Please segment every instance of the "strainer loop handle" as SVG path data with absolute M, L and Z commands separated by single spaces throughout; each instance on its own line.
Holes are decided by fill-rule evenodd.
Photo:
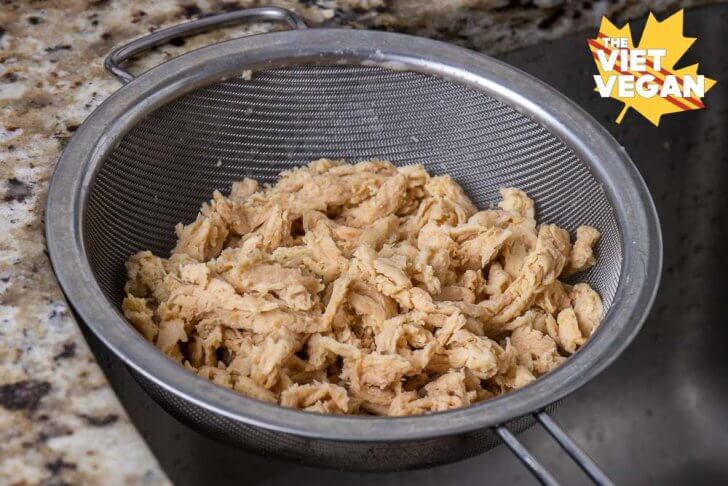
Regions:
M 587 453 L 582 450 L 566 433 L 551 416 L 543 411 L 534 414 L 535 419 L 547 430 L 552 437 L 569 455 L 592 480 L 596 485 L 603 486 L 610 486 L 614 484 Z M 518 458 L 541 483 L 547 486 L 558 486 L 559 482 L 549 471 L 516 437 L 505 425 L 495 427 L 496 433 Z
M 202 18 L 196 20 L 157 31 L 151 34 L 134 40 L 113 50 L 106 58 L 104 64 L 105 68 L 123 84 L 127 84 L 134 79 L 133 75 L 120 66 L 133 56 L 152 48 L 165 44 L 173 39 L 187 37 L 218 28 L 244 23 L 267 21 L 280 21 L 284 22 L 294 29 L 307 29 L 306 23 L 290 10 L 274 7 L 264 7 L 239 10 Z

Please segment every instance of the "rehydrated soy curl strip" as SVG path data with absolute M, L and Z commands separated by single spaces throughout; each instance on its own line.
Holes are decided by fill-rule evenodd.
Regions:
M 451 176 L 430 176 L 420 164 L 401 167 L 375 160 L 353 164 L 323 159 L 283 173 L 276 184 L 268 187 L 248 178 L 233 185 L 229 197 L 216 192 L 191 224 L 177 226 L 178 243 L 167 260 L 144 250 L 130 257 L 123 312 L 132 325 L 172 359 L 213 382 L 259 400 L 314 412 L 349 414 L 406 415 L 434 412 L 470 405 L 524 385 L 555 368 L 585 343 L 599 324 L 603 311 L 599 295 L 584 282 L 570 286 L 557 279 L 590 268 L 595 262 L 593 247 L 601 235 L 595 228 L 580 226 L 573 247 L 567 232 L 552 224 L 537 225 L 534 201 L 516 188 L 502 188 L 499 207 L 479 211 Z

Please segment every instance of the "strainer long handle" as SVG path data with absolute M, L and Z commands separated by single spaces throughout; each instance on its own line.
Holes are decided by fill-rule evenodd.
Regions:
M 266 7 L 239 10 L 202 18 L 186 23 L 163 29 L 114 49 L 106 58 L 104 64 L 105 68 L 123 84 L 127 84 L 134 79 L 133 75 L 120 66 L 132 56 L 150 49 L 167 43 L 173 39 L 186 37 L 212 30 L 216 28 L 226 27 L 237 24 L 267 21 L 282 21 L 295 29 L 303 29 L 307 27 L 304 21 L 289 10 L 273 7 Z
M 596 485 L 605 486 L 613 486 L 613 483 L 588 454 L 582 450 L 550 416 L 544 410 L 533 415 L 537 420 L 593 481 Z M 495 428 L 496 433 L 538 480 L 545 485 L 550 486 L 560 484 L 543 464 L 535 458 L 505 425 L 501 425 Z

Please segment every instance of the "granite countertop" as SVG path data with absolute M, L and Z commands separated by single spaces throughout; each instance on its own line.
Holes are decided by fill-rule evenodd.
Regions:
M 619 23 L 645 14 L 649 6 L 654 12 L 671 12 L 680 7 L 709 3 L 704 1 L 608 1 L 563 2 L 559 0 L 470 0 L 421 2 L 417 0 L 282 0 L 273 2 L 200 0 L 144 2 L 140 0 L 44 1 L 0 1 L 0 483 L 5 484 L 158 484 L 167 484 L 167 478 L 120 405 L 88 347 L 58 287 L 49 264 L 43 236 L 43 207 L 49 179 L 62 149 L 86 116 L 120 85 L 102 69 L 102 60 L 112 47 L 152 31 L 210 13 L 253 6 L 274 5 L 293 9 L 312 26 L 345 26 L 398 31 L 440 39 L 492 54 L 556 38 L 574 31 L 596 27 L 603 14 Z M 182 52 L 231 37 L 268 31 L 271 25 L 259 24 L 197 36 L 151 52 L 134 69 L 142 70 Z

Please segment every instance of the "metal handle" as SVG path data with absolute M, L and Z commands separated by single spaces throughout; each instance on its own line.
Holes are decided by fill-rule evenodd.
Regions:
M 120 66 L 132 56 L 147 50 L 164 44 L 175 38 L 187 37 L 217 28 L 230 26 L 241 23 L 276 20 L 285 22 L 293 29 L 307 29 L 305 22 L 289 10 L 273 7 L 265 7 L 240 10 L 202 18 L 186 23 L 170 27 L 153 33 L 144 37 L 136 39 L 129 43 L 113 50 L 106 58 L 104 64 L 105 68 L 119 80 L 124 85 L 134 79 L 133 75 Z
M 613 486 L 613 483 L 599 467 L 566 433 L 546 412 L 542 411 L 533 415 L 536 419 L 593 481 L 596 485 L 605 486 Z M 518 458 L 541 483 L 548 486 L 558 486 L 558 482 L 545 466 L 532 455 L 505 425 L 500 425 L 494 429 L 499 436 Z

